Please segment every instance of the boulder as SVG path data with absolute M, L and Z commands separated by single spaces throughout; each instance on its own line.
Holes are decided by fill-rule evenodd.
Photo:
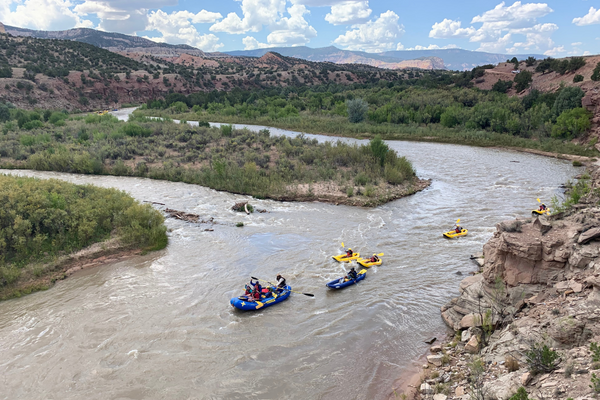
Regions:
M 430 348 L 431 353 L 438 353 L 442 351 L 442 347 L 439 345 L 435 345 Z
M 471 314 L 467 314 L 461 319 L 460 324 L 460 328 L 463 329 L 477 326 L 481 326 L 481 321 L 482 319 L 480 315 Z
M 577 241 L 578 244 L 585 244 L 600 237 L 600 227 L 596 227 L 587 230 L 580 235 Z
M 539 217 L 534 220 L 532 225 L 533 225 L 535 229 L 539 230 L 539 232 L 543 235 L 545 234 L 552 229 L 552 226 L 545 217 L 541 216 L 542 217 Z
M 441 355 L 431 355 L 427 356 L 427 358 L 428 363 L 430 363 L 438 367 L 442 366 L 442 360 L 443 356 Z
M 561 344 L 571 346 L 581 344 L 587 337 L 587 331 L 584 331 L 585 323 L 579 320 L 569 316 L 570 317 L 557 318 L 552 320 L 548 329 L 548 334 L 556 341 Z
M 475 354 L 479 352 L 479 341 L 477 337 L 478 336 L 473 335 L 469 340 L 465 346 L 464 350 L 471 353 Z
M 420 385 L 420 389 L 419 389 L 422 394 L 429 394 L 433 393 L 433 389 L 431 387 L 428 383 L 425 382 Z
M 574 293 L 578 293 L 582 292 L 583 288 L 583 285 L 573 280 L 571 281 L 569 286 L 571 290 L 572 289 Z
M 486 398 L 501 400 L 506 400 L 513 396 L 518 389 L 521 385 L 520 375 L 516 372 L 513 372 L 500 377 L 499 379 L 488 382 L 484 385 L 484 393 L 486 393 Z
M 466 393 L 465 387 L 461 386 L 458 386 L 455 390 L 455 396 L 457 397 L 461 397 L 465 395 Z
M 461 333 L 461 342 L 467 342 L 470 338 L 471 336 L 471 332 L 468 330 L 463 330 Z
M 433 400 L 446 400 L 447 398 L 447 396 L 443 394 L 436 394 L 433 396 Z
M 526 386 L 529 384 L 532 378 L 532 376 L 531 372 L 527 372 L 522 375 L 521 376 L 521 385 L 525 387 Z
M 600 303 L 600 278 L 598 277 L 591 277 L 587 278 L 586 283 L 592 285 L 593 289 L 589 296 L 588 295 L 587 301 L 596 304 Z

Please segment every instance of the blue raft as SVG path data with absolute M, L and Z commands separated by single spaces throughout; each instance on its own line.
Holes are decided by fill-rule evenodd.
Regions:
M 262 296 L 260 301 L 248 301 L 245 296 L 235 297 L 230 300 L 230 303 L 232 306 L 241 310 L 256 310 L 268 307 L 281 302 L 285 300 L 290 296 L 291 292 L 291 288 L 288 284 L 285 288 L 283 292 L 281 293 L 270 295 L 266 295 L 270 297 L 262 298 Z
M 354 280 L 349 280 L 344 282 L 344 281 L 346 277 L 343 277 L 330 282 L 326 284 L 326 286 L 332 289 L 340 289 L 345 288 L 354 284 L 361 280 L 365 279 L 367 271 L 363 269 L 359 273 L 356 279 Z

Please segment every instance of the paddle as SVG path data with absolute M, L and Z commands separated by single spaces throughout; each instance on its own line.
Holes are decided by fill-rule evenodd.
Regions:
M 314 294 L 306 293 L 301 292 L 292 290 L 290 289 L 289 291 L 296 293 L 306 295 L 304 296 L 314 297 Z M 251 279 L 261 281 L 266 282 L 273 286 L 277 286 L 272 283 L 268 281 L 264 280 L 254 277 L 251 276 Z M 284 289 L 287 290 L 289 289 Z

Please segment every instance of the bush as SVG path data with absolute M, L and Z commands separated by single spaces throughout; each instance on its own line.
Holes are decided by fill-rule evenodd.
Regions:
M 526 391 L 524 387 L 520 387 L 514 395 L 509 398 L 509 400 L 530 400 Z
M 222 125 L 220 126 L 221 134 L 224 136 L 228 137 L 232 136 L 233 129 L 233 125 Z
M 566 87 L 561 90 L 553 105 L 552 110 L 554 116 L 558 117 L 562 113 L 567 110 L 581 107 L 581 100 L 584 96 L 584 93 L 582 89 L 578 87 Z
M 370 149 L 374 157 L 379 160 L 382 167 L 384 166 L 385 159 L 388 152 L 389 148 L 381 138 L 381 136 L 377 135 L 370 141 Z
M 596 393 L 600 393 L 600 378 L 597 377 L 595 373 L 592 373 L 591 380 L 591 384 L 588 386 Z
M 23 124 L 22 129 L 29 130 L 37 128 L 40 128 L 44 126 L 44 124 L 42 121 L 38 120 L 32 120 L 34 121 L 25 122 L 27 123 Z
M 516 92 L 520 92 L 526 89 L 532 81 L 532 73 L 528 71 L 521 71 L 520 73 L 516 75 L 514 81 L 516 84 Z
M 368 110 L 368 103 L 362 99 L 356 98 L 357 99 L 347 100 L 346 102 L 348 117 L 349 122 L 354 123 L 362 122 L 365 118 L 367 114 Z
M 152 133 L 151 129 L 145 128 L 144 128 L 134 123 L 129 122 L 123 127 L 123 131 L 125 135 L 132 137 L 149 137 Z
M 554 350 L 550 349 L 547 345 L 541 345 L 535 343 L 531 345 L 530 350 L 526 351 L 526 361 L 531 372 L 535 374 L 538 373 L 549 373 L 555 370 L 558 366 L 560 362 L 559 354 Z
M 568 69 L 569 72 L 574 72 L 586 65 L 586 60 L 582 57 L 572 57 L 569 62 Z
M 569 139 L 578 136 L 589 129 L 591 125 L 591 120 L 592 114 L 588 111 L 582 108 L 575 108 L 563 112 L 557 119 L 556 123 L 552 129 L 552 137 L 565 138 Z
M 244 225 L 244 223 L 242 222 L 238 222 L 237 224 L 236 222 L 236 227 L 243 227 Z
M 594 69 L 591 78 L 591 80 L 596 81 L 600 81 L 600 62 L 599 62 Z
M 493 85 L 492 90 L 501 93 L 506 93 L 513 85 L 513 81 L 507 80 L 509 81 L 504 81 L 500 79 Z
M 591 342 L 590 345 L 590 350 L 592 353 L 592 361 L 595 362 L 600 362 L 600 346 L 595 342 Z
M 584 79 L 583 75 L 577 74 L 573 77 L 573 82 L 575 83 L 582 82 Z

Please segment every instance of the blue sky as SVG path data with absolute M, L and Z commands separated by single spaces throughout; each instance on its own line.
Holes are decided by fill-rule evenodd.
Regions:
M 469 0 L 456 1 L 446 0 L 425 1 L 389 0 L 222 0 L 218 1 L 190 0 L 0 0 L 0 21 L 8 25 L 44 30 L 60 30 L 78 27 L 85 27 L 146 37 L 157 41 L 175 44 L 185 43 L 208 51 L 223 51 L 272 47 L 306 45 L 312 47 L 334 46 L 345 49 L 372 52 L 395 50 L 456 47 L 466 49 L 510 54 L 533 53 L 557 57 L 573 55 L 600 54 L 600 0 L 550 0 L 545 2 Z

